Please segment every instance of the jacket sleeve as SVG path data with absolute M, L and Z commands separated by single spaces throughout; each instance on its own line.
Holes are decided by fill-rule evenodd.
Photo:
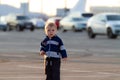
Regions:
M 63 43 L 61 39 L 60 42 L 60 51 L 62 58 L 67 58 L 67 53 Z
M 40 45 L 40 51 L 45 51 L 46 52 L 45 48 L 45 44 L 43 40 Z

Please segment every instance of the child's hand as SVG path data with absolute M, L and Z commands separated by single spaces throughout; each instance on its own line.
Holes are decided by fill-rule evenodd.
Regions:
M 44 51 L 40 51 L 40 55 L 43 55 L 41 56 L 45 55 L 45 52 Z
M 67 61 L 67 58 L 63 58 L 63 61 Z

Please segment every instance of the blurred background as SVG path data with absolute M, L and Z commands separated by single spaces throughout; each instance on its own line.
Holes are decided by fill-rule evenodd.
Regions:
M 29 26 L 34 26 L 30 28 L 32 32 L 35 28 L 44 28 L 45 22 L 50 20 L 53 21 L 53 19 L 47 20 L 50 18 L 54 18 L 54 22 L 59 26 L 59 21 L 66 16 L 70 15 L 80 17 L 82 13 L 87 14 L 86 16 L 88 17 L 89 13 L 91 16 L 89 16 L 90 17 L 92 16 L 96 14 L 106 12 L 116 12 L 120 13 L 120 0 L 0 0 L 0 23 L 2 26 L 6 26 L 5 28 L 1 28 L 5 31 L 10 30 L 8 31 L 15 29 L 19 31 L 23 31 L 25 28 L 29 28 L 26 22 L 27 22 L 28 22 L 28 18 L 27 19 L 27 21 L 25 22 L 23 22 L 24 18 L 22 21 L 22 24 L 18 24 L 21 23 L 19 19 L 19 21 L 16 19 L 15 21 L 15 17 L 16 18 L 20 16 L 21 17 L 27 17 L 25 16 L 29 17 L 29 22 L 30 22 L 33 23 Z M 13 17 L 14 14 L 14 19 L 12 19 L 11 16 Z M 12 24 L 14 23 L 15 25 Z M 90 14 L 94 14 L 92 15 Z M 83 15 L 82 17 L 84 17 Z M 16 22 L 18 23 L 15 23 Z
M 65 46 L 69 56 L 68 62 L 63 63 L 61 79 L 64 80 L 116 80 L 120 80 L 120 0 L 0 0 L 0 80 L 45 80 L 43 62 L 43 57 L 40 57 L 39 54 L 40 43 L 45 35 L 44 32 L 44 27 L 46 22 L 54 22 L 57 26 L 58 31 L 58 35 L 63 39 Z M 97 36 L 99 35 L 107 35 L 105 36 Z
M 63 14 L 63 12 L 61 11 L 68 10 L 65 12 L 70 13 L 68 12 L 76 6 L 77 6 L 77 8 L 80 8 L 79 6 L 83 6 L 83 2 L 85 2 L 85 11 L 88 12 L 98 13 L 104 11 L 109 10 L 109 11 L 113 10 L 117 12 L 119 12 L 120 5 L 118 4 L 120 4 L 120 0 L 0 0 L 0 15 L 6 15 L 12 13 L 18 13 L 27 14 L 25 15 L 31 14 L 33 16 L 37 16 L 39 14 L 40 17 L 40 14 L 44 14 L 48 16 L 63 16 L 58 14 Z M 81 11 L 80 9 L 78 10 Z

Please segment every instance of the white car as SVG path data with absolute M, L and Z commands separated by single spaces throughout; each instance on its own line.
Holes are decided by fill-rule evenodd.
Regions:
M 2 16 L 0 18 L 0 30 L 5 31 L 7 31 L 8 27 L 6 21 L 5 22 L 5 18 L 6 17 Z
M 45 24 L 45 21 L 41 18 L 34 18 L 30 20 L 33 24 L 35 27 L 35 28 L 40 29 L 40 28 L 44 28 Z
M 80 30 L 81 31 L 85 29 L 86 27 L 87 19 L 82 17 L 76 17 L 66 16 L 68 17 L 64 17 L 60 22 L 60 26 L 63 31 L 71 30 L 74 31 Z
M 8 26 L 7 25 L 5 22 L 1 22 L 0 20 L 0 30 L 5 31 L 7 31 Z
M 106 35 L 109 37 L 107 38 L 112 38 L 113 39 L 117 38 L 118 35 L 120 35 L 120 13 L 99 13 L 101 14 L 97 14 L 92 17 L 88 20 L 87 26 L 87 30 L 89 38 L 95 38 L 97 34 L 98 35 Z

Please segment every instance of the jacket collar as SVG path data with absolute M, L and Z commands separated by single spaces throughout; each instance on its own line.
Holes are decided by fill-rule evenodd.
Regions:
M 53 39 L 57 37 L 57 35 L 56 35 L 52 37 L 50 38 Z M 47 35 L 46 37 L 49 39 L 50 39 Z

